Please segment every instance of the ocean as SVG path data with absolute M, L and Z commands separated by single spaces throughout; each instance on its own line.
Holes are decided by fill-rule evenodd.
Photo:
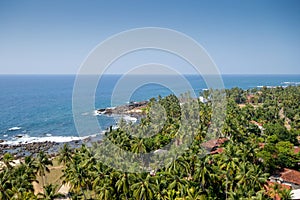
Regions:
M 47 140 L 60 142 L 80 139 L 74 124 L 72 110 L 72 94 L 75 75 L 0 75 L 0 140 L 4 140 L 7 144 L 13 144 Z M 223 81 L 226 88 L 238 87 L 244 89 L 266 86 L 272 87 L 275 86 L 300 85 L 300 75 L 222 75 Z M 119 75 L 104 75 L 101 80 L 101 87 L 96 88 L 95 99 L 95 109 L 111 107 L 111 96 L 115 85 L 121 76 Z M 130 101 L 143 101 L 159 95 L 164 96 L 171 94 L 171 90 L 161 85 L 151 83 L 140 87 L 132 94 Z M 97 118 L 101 129 L 94 130 L 87 127 L 86 132 L 86 136 L 90 135 L 99 134 L 108 127 L 115 124 L 117 120 L 113 117 L 103 116 L 95 116 L 95 111 L 92 109 L 82 113 L 87 119 Z M 197 94 L 207 87 L 201 76 L 193 75 L 185 75 L 186 79 L 188 80 L 195 92 Z M 176 81 L 175 76 L 173 81 L 174 87 L 180 87 Z M 128 103 L 119 101 L 119 104 L 123 104 Z

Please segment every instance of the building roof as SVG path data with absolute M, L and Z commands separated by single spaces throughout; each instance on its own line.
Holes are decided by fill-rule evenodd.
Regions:
M 264 148 L 265 147 L 265 143 L 259 143 L 259 147 L 262 148 Z
M 210 154 L 219 154 L 223 152 L 224 150 L 224 148 L 220 147 L 222 148 L 218 148 L 215 150 L 210 152 Z
M 214 139 L 208 140 L 208 141 L 201 144 L 202 146 L 210 151 L 215 147 L 218 147 L 224 143 L 229 139 L 226 138 L 217 138 L 219 139 Z
M 294 146 L 294 153 L 297 154 L 300 152 L 300 147 L 298 146 Z
M 281 172 L 280 173 L 280 178 L 285 181 L 288 182 L 293 183 L 299 185 L 300 185 L 300 172 L 292 169 L 284 168 L 285 169 Z
M 253 120 L 251 120 L 250 123 L 251 123 L 258 126 L 264 126 L 262 124 L 257 122 Z

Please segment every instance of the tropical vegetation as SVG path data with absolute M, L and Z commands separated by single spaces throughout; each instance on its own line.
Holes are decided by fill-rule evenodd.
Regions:
M 197 99 L 193 99 L 187 94 L 177 98 L 173 95 L 151 99 L 145 111 L 146 116 L 136 124 L 129 124 L 121 121 L 117 129 L 109 129 L 101 142 L 84 145 L 77 149 L 72 149 L 67 143 L 63 146 L 57 156 L 59 161 L 64 167 L 62 177 L 63 183 L 71 185 L 68 196 L 72 199 L 105 199 L 148 200 L 152 199 L 163 200 L 240 199 L 272 199 L 264 186 L 269 176 L 277 171 L 287 167 L 300 171 L 300 155 L 293 152 L 294 147 L 299 145 L 298 141 L 300 133 L 300 86 L 290 86 L 285 88 L 281 87 L 243 90 L 236 88 L 226 90 L 226 109 L 222 124 L 222 128 L 214 126 L 211 122 L 211 117 L 214 109 L 212 99 L 217 92 L 213 90 L 203 91 L 200 95 L 209 100 L 204 103 Z M 33 184 L 37 175 L 44 177 L 52 163 L 46 153 L 41 152 L 37 155 L 26 157 L 19 165 L 13 166 L 13 157 L 8 153 L 1 157 L 4 165 L 0 173 L 0 199 L 51 199 L 58 198 L 57 186 L 51 185 L 44 185 L 44 192 L 34 195 Z M 167 144 L 172 143 L 178 147 L 184 143 L 185 135 L 189 133 L 194 137 L 179 155 L 175 153 L 166 159 L 166 164 L 161 167 L 152 159 L 147 160 L 140 155 L 164 149 Z M 102 154 L 109 153 L 100 147 L 109 142 L 132 154 L 132 162 L 138 163 L 143 170 L 136 172 L 118 165 L 112 165 L 117 161 L 122 161 L 122 154 L 116 151 L 105 155 L 113 155 L 104 162 L 100 162 Z M 216 153 L 210 153 L 211 149 L 205 149 L 201 144 L 211 139 L 211 134 L 215 134 L 219 138 L 227 139 L 217 147 L 221 150 Z M 198 121 L 189 121 L 193 126 L 183 123 L 181 119 L 192 115 L 197 117 Z M 281 191 L 277 190 L 282 199 L 290 199 L 290 191 Z M 164 112 L 153 112 L 155 107 L 163 108 Z M 189 106 L 188 111 L 181 111 L 183 106 Z M 190 106 L 187 99 L 192 100 Z M 216 123 L 220 123 L 217 118 Z M 146 133 L 147 137 L 143 137 Z

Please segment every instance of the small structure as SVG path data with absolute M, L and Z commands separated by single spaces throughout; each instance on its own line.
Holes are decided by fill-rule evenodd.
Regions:
M 288 186 L 292 189 L 291 194 L 292 192 L 292 199 L 299 200 L 300 200 L 300 172 L 292 169 L 284 168 L 283 171 L 282 171 L 277 174 L 273 175 L 269 178 L 271 182 L 276 183 L 283 185 Z
M 199 97 L 200 102 L 204 103 L 204 104 L 208 103 L 208 100 L 202 96 Z
M 286 184 L 286 185 L 290 185 L 293 189 L 300 189 L 300 172 L 292 169 L 284 168 L 283 172 L 280 172 L 280 181 Z
M 294 146 L 294 153 L 296 154 L 300 153 L 300 147 L 298 146 Z
M 262 124 L 252 120 L 251 119 L 250 123 L 256 125 L 260 130 L 264 130 L 263 125 Z
M 224 149 L 223 147 L 219 147 L 221 148 L 217 148 L 216 150 L 210 152 L 211 155 L 218 154 L 219 154 L 223 153 Z
M 208 141 L 201 144 L 202 147 L 206 149 L 206 150 L 210 152 L 210 154 L 215 154 L 222 153 L 224 149 L 219 147 L 224 143 L 229 140 L 226 138 L 217 138 L 219 139 L 214 139 L 208 140 Z
M 252 94 L 248 94 L 247 97 L 247 103 L 255 103 L 256 99 L 256 96 Z

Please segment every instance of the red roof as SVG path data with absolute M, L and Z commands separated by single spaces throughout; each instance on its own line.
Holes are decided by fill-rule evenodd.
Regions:
M 229 139 L 226 138 L 220 138 L 216 139 L 212 139 L 206 142 L 202 143 L 202 145 L 203 147 L 208 149 L 210 150 L 214 148 L 214 147 L 218 147 L 224 143 Z
M 299 146 L 295 146 L 294 149 L 294 153 L 297 154 L 300 152 L 300 147 Z
M 223 152 L 224 150 L 224 148 L 220 147 L 222 148 L 218 148 L 215 150 L 210 152 L 210 154 L 219 154 Z
M 258 126 L 262 126 L 262 124 L 257 122 L 253 120 L 252 120 L 249 122 Z
M 300 185 L 300 172 L 292 169 L 284 168 L 284 171 L 282 172 L 280 172 L 280 178 L 287 182 L 288 182 Z
M 259 147 L 262 148 L 264 148 L 265 144 L 266 143 L 259 143 Z

